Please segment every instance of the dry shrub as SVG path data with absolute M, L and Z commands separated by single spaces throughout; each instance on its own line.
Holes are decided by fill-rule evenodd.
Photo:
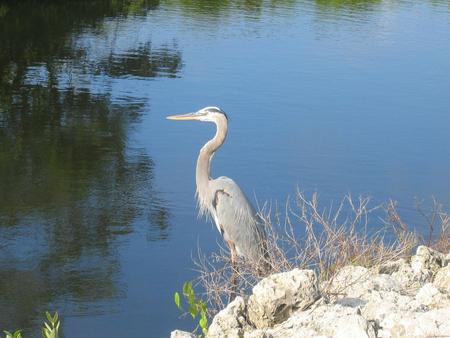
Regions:
M 396 203 L 391 200 L 384 205 L 370 207 L 369 198 L 354 199 L 349 195 L 344 197 L 337 206 L 320 207 L 316 193 L 308 199 L 303 192 L 297 191 L 295 201 L 288 201 L 282 215 L 278 209 L 273 212 L 268 204 L 261 208 L 259 214 L 266 228 L 268 250 L 267 269 L 262 269 L 260 264 L 241 260 L 236 267 L 231 266 L 228 250 L 222 247 L 209 258 L 199 252 L 198 258 L 195 262 L 199 273 L 198 281 L 204 290 L 212 315 L 224 307 L 237 293 L 247 293 L 261 279 L 269 274 L 292 270 L 294 268 L 315 269 L 321 281 L 331 281 L 338 270 L 348 264 L 369 267 L 410 255 L 413 248 L 422 240 L 402 220 L 397 212 Z M 432 214 L 423 214 L 428 221 L 431 230 L 427 244 L 440 251 L 450 250 L 449 239 L 450 219 L 448 214 L 444 213 L 441 206 L 436 203 Z M 374 227 L 379 230 L 373 232 Z
M 422 207 L 422 203 L 417 203 L 416 209 L 418 210 L 419 214 L 423 216 L 423 219 L 425 219 L 428 230 L 428 233 L 426 238 L 423 236 L 420 237 L 420 242 L 440 252 L 446 253 L 450 251 L 450 215 L 443 210 L 443 206 L 437 201 L 433 198 L 432 208 L 428 211 Z

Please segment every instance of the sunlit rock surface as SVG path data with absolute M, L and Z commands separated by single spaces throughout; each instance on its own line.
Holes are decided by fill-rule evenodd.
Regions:
M 246 318 L 246 306 L 245 302 L 243 298 L 238 296 L 233 301 L 228 304 L 226 308 L 221 311 L 214 317 L 212 322 L 209 328 L 208 337 L 242 337 L 244 333 L 244 330 L 248 324 Z
M 439 270 L 436 274 L 434 278 L 433 284 L 437 287 L 441 289 L 442 289 L 448 293 L 450 293 L 450 265 L 447 265 L 447 266 Z
M 280 323 L 289 318 L 293 311 L 306 309 L 319 298 L 318 281 L 314 272 L 310 270 L 303 270 L 295 269 L 289 272 L 274 274 L 260 281 L 253 289 L 252 295 L 248 298 L 248 318 L 252 324 L 259 328 L 267 328 Z
M 191 333 L 183 331 L 177 330 L 175 330 L 171 332 L 170 338 L 195 338 L 195 335 Z
M 402 337 L 450 337 L 450 273 L 449 256 L 421 245 L 410 259 L 401 259 L 370 269 L 358 266 L 347 266 L 341 269 L 331 281 L 322 283 L 319 288 L 317 277 L 313 271 L 295 269 L 289 272 L 276 274 L 263 279 L 254 287 L 251 295 L 247 298 L 238 297 L 214 318 L 209 329 L 210 337 L 275 338 L 288 337 L 323 337 L 370 338 L 381 337 L 385 338 Z

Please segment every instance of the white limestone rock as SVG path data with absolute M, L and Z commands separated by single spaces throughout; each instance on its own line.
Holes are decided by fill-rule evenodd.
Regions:
M 443 267 L 445 267 L 449 265 L 450 265 L 450 252 L 446 255 L 445 256 L 443 264 Z
M 244 338 L 273 338 L 273 336 L 265 330 L 262 330 L 258 329 L 248 332 L 244 332 Z
M 376 336 L 375 329 L 371 323 L 370 323 L 360 315 L 354 314 L 356 315 L 347 316 L 339 318 L 336 325 L 336 329 L 333 335 L 333 338 L 375 338 Z
M 246 322 L 245 315 L 246 307 L 244 299 L 238 295 L 233 301 L 229 303 L 227 307 L 218 313 L 214 318 L 208 330 L 208 338 L 230 337 L 244 337 L 244 329 L 247 324 Z
M 404 260 L 399 261 L 399 266 L 398 270 L 392 273 L 391 276 L 395 279 L 401 284 L 403 288 L 418 288 L 423 284 L 424 280 L 429 278 L 429 275 L 427 273 L 425 276 L 417 275 L 408 262 Z
M 393 261 L 389 261 L 384 263 L 379 266 L 378 272 L 381 274 L 387 274 L 391 275 L 394 273 L 399 271 L 404 265 L 408 264 L 406 260 L 404 258 L 400 258 L 400 259 Z
M 317 275 L 311 270 L 305 270 L 295 269 L 289 272 L 274 274 L 262 280 L 253 288 L 253 292 L 248 301 L 248 317 L 253 324 L 258 328 L 268 328 L 287 319 L 297 309 L 304 310 L 318 299 L 319 295 Z
M 450 308 L 445 308 L 443 309 L 437 309 L 425 312 L 412 312 L 408 313 L 400 312 L 389 314 L 384 320 L 380 322 L 380 328 L 378 332 L 378 337 L 383 338 L 399 337 L 410 338 L 443 337 L 450 336 L 450 326 L 449 322 L 450 314 Z
M 450 297 L 446 294 L 441 293 L 439 289 L 434 285 L 430 283 L 427 283 L 419 290 L 415 297 L 417 303 L 430 308 L 450 307 Z M 450 316 L 449 319 L 450 321 Z
M 393 291 L 382 291 L 368 290 L 367 294 L 363 296 L 366 302 L 361 308 L 362 315 L 368 320 L 374 321 L 378 323 L 391 313 L 396 312 L 407 312 L 416 310 L 418 306 L 414 301 L 413 297 Z
M 170 338 L 195 338 L 197 337 L 193 334 L 192 333 L 179 330 L 175 330 L 171 332 Z
M 398 291 L 402 289 L 402 286 L 397 279 L 387 274 L 377 274 L 376 272 L 360 266 L 344 266 L 337 274 L 331 282 L 327 290 L 331 294 L 336 296 L 335 300 L 343 297 L 349 299 L 359 299 L 360 303 L 364 303 L 365 296 L 369 290 L 380 291 Z
M 434 278 L 433 284 L 437 287 L 444 291 L 448 293 L 450 293 L 450 265 L 448 265 L 443 268 L 438 270 Z
M 359 310 L 354 308 L 330 304 L 325 304 L 318 307 L 314 307 L 306 311 L 298 311 L 292 315 L 289 319 L 281 324 L 277 325 L 267 331 L 275 338 L 313 337 L 327 337 L 372 338 L 376 337 L 373 324 L 365 319 L 359 314 Z
M 332 280 L 325 283 L 320 297 L 317 278 L 313 271 L 296 269 L 292 271 L 269 276 L 256 285 L 247 303 L 239 296 L 215 317 L 209 329 L 208 337 L 267 338 L 320 338 L 362 337 L 367 338 L 401 338 L 450 337 L 450 268 L 444 255 L 425 247 L 419 247 L 416 255 L 409 260 L 403 259 L 381 265 L 378 269 L 368 269 L 358 266 L 347 266 L 341 269 Z M 185 332 L 173 331 L 171 338 L 191 338 L 192 334 Z
M 371 275 L 369 269 L 359 266 L 355 266 L 349 265 L 342 268 L 330 282 L 328 286 L 325 286 L 327 293 L 344 297 L 358 298 L 362 293 L 361 287 L 370 280 Z
M 429 282 L 429 280 L 444 264 L 445 259 L 445 255 L 425 246 L 419 246 L 416 251 L 416 255 L 411 257 L 411 267 L 416 275 L 426 276 L 425 281 Z
M 383 264 L 380 268 L 380 272 L 390 273 L 404 288 L 419 288 L 425 284 L 431 282 L 434 276 L 441 268 L 447 264 L 447 260 L 445 255 L 425 246 L 419 246 L 416 251 L 416 255 L 412 256 L 409 262 L 403 259 L 398 260 L 394 262 L 390 262 Z

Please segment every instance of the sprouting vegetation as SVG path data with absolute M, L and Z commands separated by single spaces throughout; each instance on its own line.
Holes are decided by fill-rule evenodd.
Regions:
M 6 334 L 5 338 L 22 338 L 21 332 L 23 331 L 21 330 L 17 330 L 14 332 L 13 333 L 5 330 L 4 333 Z
M 46 311 L 46 317 L 47 321 L 44 321 L 44 325 L 42 328 L 42 338 L 59 338 L 60 319 L 58 313 L 59 312 L 55 312 L 53 316 L 52 316 L 50 312 Z M 5 338 L 22 338 L 22 330 L 17 330 L 13 332 L 7 331 L 2 331 L 6 334 Z
M 271 210 L 269 206 L 262 207 L 260 215 L 265 225 L 268 237 L 269 269 L 263 272 L 256 265 L 240 261 L 236 269 L 231 266 L 228 252 L 224 249 L 210 257 L 206 257 L 200 253 L 196 262 L 199 272 L 198 282 L 204 290 L 211 316 L 226 305 L 236 294 L 235 279 L 237 283 L 237 290 L 242 293 L 247 292 L 261 279 L 269 274 L 288 271 L 296 267 L 315 270 L 326 291 L 327 282 L 331 281 L 340 268 L 347 265 L 357 265 L 372 267 L 394 260 L 411 255 L 417 245 L 424 244 L 440 251 L 447 252 L 450 248 L 450 216 L 442 210 L 442 206 L 435 202 L 434 207 L 429 213 L 422 212 L 430 230 L 426 237 L 419 236 L 413 227 L 407 225 L 398 214 L 396 201 L 389 201 L 383 205 L 371 206 L 370 199 L 361 197 L 357 199 L 347 196 L 336 206 L 321 207 L 316 193 L 308 199 L 303 192 L 298 191 L 295 200 L 288 202 L 283 212 Z M 374 233 L 368 229 L 380 229 Z
M 183 285 L 182 292 L 183 297 L 184 295 L 184 303 L 187 305 L 187 309 L 184 309 L 181 296 L 178 292 L 174 292 L 174 301 L 176 305 L 181 311 L 186 312 L 194 319 L 199 318 L 197 325 L 193 331 L 199 338 L 203 336 L 197 332 L 201 331 L 206 338 L 208 332 L 207 328 L 208 328 L 207 306 L 205 301 L 197 297 L 193 288 L 192 282 L 186 281 Z
M 57 312 L 52 316 L 47 310 L 46 315 L 46 317 L 48 322 L 44 322 L 44 326 L 42 329 L 42 334 L 43 338 L 58 338 L 59 336 L 59 332 L 60 322 L 59 317 Z

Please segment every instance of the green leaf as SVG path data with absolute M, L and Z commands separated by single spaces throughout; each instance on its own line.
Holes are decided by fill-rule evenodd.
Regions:
M 201 317 L 206 319 L 207 321 L 207 316 L 206 311 L 201 313 Z
M 188 281 L 186 281 L 183 285 L 183 294 L 186 296 L 188 296 L 193 293 L 192 283 Z
M 188 301 L 190 306 L 195 306 L 195 295 L 191 294 L 188 297 Z
M 206 317 L 204 316 L 203 315 L 199 321 L 199 324 L 202 329 L 205 329 L 207 327 L 207 323 L 208 321 Z
M 200 300 L 199 303 L 200 312 L 201 312 L 203 313 L 201 314 L 206 313 L 207 307 L 206 308 L 206 303 L 204 301 Z
M 180 296 L 178 292 L 175 292 L 174 295 L 174 301 L 176 305 L 180 310 L 182 309 L 180 301 Z
M 185 298 L 184 303 L 187 304 L 187 313 L 189 313 L 193 319 L 200 315 L 200 318 L 198 322 L 197 326 L 194 330 L 197 338 L 206 337 L 208 332 L 207 327 L 208 327 L 207 306 L 206 302 L 201 299 L 197 298 L 195 291 L 193 287 L 192 282 L 187 281 L 183 283 L 182 293 Z M 177 306 L 184 311 L 182 308 L 181 299 L 180 293 L 176 292 L 174 294 L 174 301 Z M 202 334 L 199 334 L 200 328 Z
M 187 295 L 188 283 L 187 281 L 183 283 L 183 286 L 182 291 L 184 295 Z
M 188 311 L 191 315 L 194 320 L 195 318 L 196 317 L 198 313 L 196 308 L 195 306 L 190 304 L 189 307 Z
M 56 310 L 52 321 L 53 325 L 54 324 L 58 322 L 58 316 L 59 318 L 58 313 Z
M 51 312 L 46 311 L 46 317 L 49 322 L 52 322 L 52 318 L 53 319 L 50 313 Z

